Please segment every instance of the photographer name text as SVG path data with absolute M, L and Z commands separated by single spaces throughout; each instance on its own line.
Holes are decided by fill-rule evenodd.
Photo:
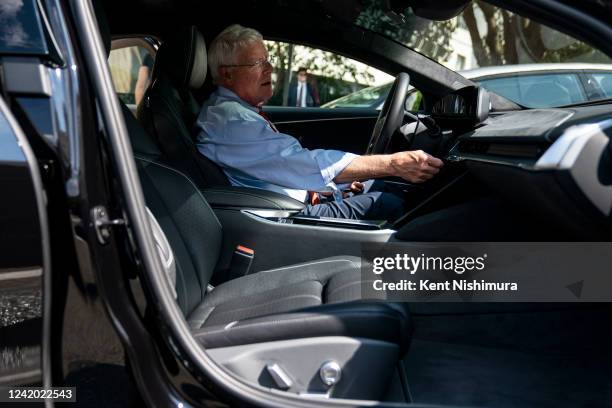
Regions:
M 440 281 L 434 282 L 427 279 L 422 279 L 418 281 L 405 280 L 401 280 L 397 282 L 386 282 L 381 279 L 373 280 L 373 289 L 377 291 L 421 291 L 426 292 L 453 291 L 518 291 L 518 284 L 515 282 L 490 282 L 483 280 L 468 280 L 464 279 Z

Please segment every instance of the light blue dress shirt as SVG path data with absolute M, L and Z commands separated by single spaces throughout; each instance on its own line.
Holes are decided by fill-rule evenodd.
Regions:
M 336 185 L 333 180 L 357 155 L 336 150 L 304 149 L 295 138 L 289 135 L 277 132 L 272 128 L 265 118 L 258 113 L 258 109 L 242 100 L 233 92 L 223 87 L 219 87 L 204 104 L 196 122 L 198 130 L 197 145 L 199 151 L 222 168 L 232 185 L 259 188 L 283 193 L 302 202 L 306 202 L 308 196 L 307 191 L 335 191 L 342 187 Z

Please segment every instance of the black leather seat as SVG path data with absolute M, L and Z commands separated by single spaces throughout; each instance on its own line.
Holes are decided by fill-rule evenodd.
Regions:
M 194 127 L 200 108 L 192 92 L 202 87 L 205 82 L 207 74 L 207 56 L 204 38 L 194 26 L 181 30 L 161 45 L 157 54 L 152 76 L 152 82 L 138 108 L 137 116 L 160 151 L 157 162 L 164 163 L 186 174 L 204 193 L 209 201 L 220 206 L 239 206 L 244 205 L 254 208 L 268 208 L 301 211 L 305 204 L 279 193 L 258 189 L 231 186 L 221 168 L 198 152 L 194 139 L 195 131 Z
M 228 179 L 218 166 L 198 152 L 193 138 L 194 126 L 200 107 L 193 94 L 193 90 L 199 89 L 204 84 L 207 73 L 207 56 L 204 38 L 196 28 L 192 26 L 180 31 L 174 36 L 163 42 L 158 51 L 153 69 L 151 85 L 145 93 L 143 100 L 137 108 L 137 117 L 149 134 L 153 137 L 161 151 L 163 160 L 170 165 L 186 174 L 201 188 L 213 186 L 229 186 Z
M 176 256 L 178 302 L 196 336 L 205 346 L 210 348 L 296 338 L 339 335 L 382 340 L 398 344 L 405 351 L 409 344 L 410 322 L 406 306 L 401 304 L 361 300 L 361 282 L 360 259 L 353 257 L 332 257 L 251 274 L 222 284 L 207 293 L 207 287 L 219 258 L 223 233 L 221 224 L 192 181 L 176 170 L 141 156 L 137 161 L 146 202 L 167 236 Z M 137 135 L 139 130 L 125 111 L 126 120 L 131 135 Z M 154 146 L 139 145 L 139 149 L 150 152 L 154 157 Z M 136 146 L 147 137 L 135 137 L 133 142 Z
M 211 348 L 297 338 L 339 335 L 382 340 L 398 344 L 403 352 L 409 344 L 411 330 L 407 304 L 361 300 L 360 258 L 343 256 L 326 258 L 255 273 L 219 285 L 211 291 L 206 290 L 219 258 L 223 233 L 221 225 L 199 190 L 191 180 L 177 170 L 156 161 L 162 154 L 127 108 L 122 104 L 124 116 L 134 151 L 147 204 L 167 236 L 176 258 L 176 284 L 177 300 L 195 336 L 205 346 Z
M 193 181 L 177 170 L 157 161 L 163 154 L 125 105 L 120 102 L 132 144 L 147 204 L 158 221 L 169 241 L 175 256 L 177 300 L 195 335 L 205 346 L 211 348 L 293 338 L 339 335 L 383 340 L 396 343 L 404 353 L 408 347 L 411 328 L 407 305 L 361 300 L 360 259 L 352 257 L 333 257 L 256 273 L 224 283 L 209 291 L 209 283 L 219 257 L 223 233 L 221 224 Z M 97 8 L 100 29 L 108 53 L 110 49 L 110 34 L 104 19 L 99 19 L 104 11 Z

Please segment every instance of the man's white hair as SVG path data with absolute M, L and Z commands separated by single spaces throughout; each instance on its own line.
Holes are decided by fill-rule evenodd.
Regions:
M 221 65 L 231 65 L 237 63 L 236 58 L 238 51 L 255 41 L 263 41 L 263 36 L 255 29 L 245 27 L 235 24 L 224 29 L 212 42 L 209 48 L 208 55 L 208 61 L 213 82 L 218 83 L 219 74 L 218 70 Z

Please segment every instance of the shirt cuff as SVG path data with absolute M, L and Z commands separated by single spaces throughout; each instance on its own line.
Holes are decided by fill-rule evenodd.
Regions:
M 331 189 L 332 191 L 341 188 L 334 183 L 333 179 L 345 169 L 358 155 L 351 153 L 344 153 L 342 157 L 328 166 L 321 169 L 321 174 L 325 183 L 327 187 Z

